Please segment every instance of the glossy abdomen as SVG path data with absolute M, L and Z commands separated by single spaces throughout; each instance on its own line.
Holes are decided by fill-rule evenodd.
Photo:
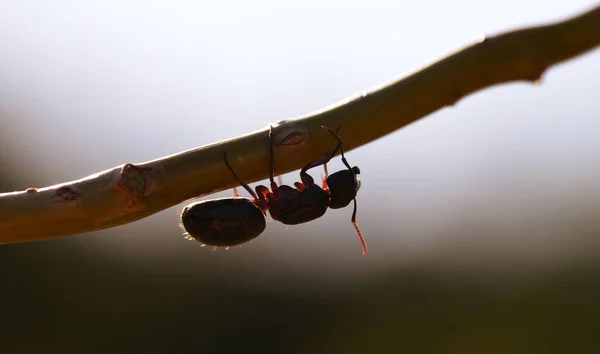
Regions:
M 223 198 L 213 200 L 203 201 L 186 206 L 183 211 L 181 216 L 182 224 L 188 234 L 196 240 L 204 244 L 212 246 L 234 246 L 247 242 L 260 235 L 264 230 L 266 226 L 265 218 L 262 212 L 251 200 L 244 198 Z

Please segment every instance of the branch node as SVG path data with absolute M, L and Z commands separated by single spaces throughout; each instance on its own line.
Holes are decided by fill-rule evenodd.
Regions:
M 148 191 L 150 183 L 147 174 L 153 168 L 144 168 L 136 166 L 131 163 L 127 163 L 122 167 L 117 185 L 129 195 L 130 199 L 127 204 L 126 209 L 143 209 L 144 205 L 143 200 Z
M 450 90 L 448 97 L 448 101 L 446 105 L 448 107 L 452 107 L 456 105 L 465 95 L 459 91 L 457 90 L 452 90 L 451 92 Z
M 57 189 L 53 196 L 54 202 L 57 203 L 68 203 L 76 201 L 82 194 L 73 189 L 71 186 L 64 186 Z M 31 188 L 27 189 L 28 194 L 29 193 Z
M 274 140 L 280 142 L 276 145 L 283 147 L 297 147 L 302 145 L 309 140 L 310 136 L 310 132 L 292 126 L 292 127 L 282 130 L 284 131 L 278 132 L 274 131 Z
M 550 67 L 550 63 L 546 61 L 538 60 L 534 60 L 532 63 L 531 72 L 526 79 L 530 81 L 535 85 L 540 85 L 542 82 L 542 78 L 547 69 Z

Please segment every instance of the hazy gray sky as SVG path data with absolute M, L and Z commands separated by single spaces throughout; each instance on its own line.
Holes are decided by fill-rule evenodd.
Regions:
M 130 161 L 142 162 L 265 127 L 268 123 L 304 114 L 409 73 L 488 34 L 568 17 L 599 3 L 591 0 L 421 1 L 302 1 L 291 6 L 275 1 L 55 1 L 0 0 L 0 94 L 3 153 L 15 154 L 10 166 L 24 173 L 23 184 L 48 185 L 74 179 Z M 393 253 L 396 248 L 384 247 L 387 241 L 401 248 L 435 242 L 448 230 L 465 220 L 456 214 L 463 212 L 496 228 L 524 213 L 525 223 L 537 224 L 553 215 L 543 206 L 555 204 L 554 199 L 568 196 L 583 203 L 574 207 L 586 210 L 585 201 L 599 197 L 600 119 L 600 52 L 595 52 L 548 71 L 540 87 L 522 83 L 489 89 L 410 127 L 350 153 L 348 159 L 361 167 L 363 184 L 359 197 L 359 218 L 372 251 Z M 272 247 L 283 258 L 291 257 L 280 245 L 288 243 L 325 252 L 340 241 L 353 257 L 361 251 L 347 212 L 328 213 L 325 219 L 287 231 L 279 224 L 270 223 L 271 232 L 299 235 L 285 240 L 274 236 L 260 243 L 260 247 Z M 147 222 L 173 226 L 168 232 L 176 234 L 177 210 L 170 210 Z M 321 240 L 316 230 L 327 225 L 339 226 L 335 242 Z M 408 230 L 394 239 L 376 235 L 377 225 L 385 224 L 392 230 Z M 503 235 L 522 235 L 517 220 L 512 225 Z M 41 172 L 29 176 L 27 162 L 38 166 Z M 520 206 L 525 212 L 513 212 L 509 206 Z

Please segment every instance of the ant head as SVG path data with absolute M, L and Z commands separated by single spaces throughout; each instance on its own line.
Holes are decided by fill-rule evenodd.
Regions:
M 333 209 L 345 208 L 350 202 L 354 200 L 361 185 L 358 175 L 360 173 L 360 169 L 356 166 L 351 169 L 342 170 L 332 174 L 327 178 L 327 182 L 331 195 L 331 199 L 329 207 Z

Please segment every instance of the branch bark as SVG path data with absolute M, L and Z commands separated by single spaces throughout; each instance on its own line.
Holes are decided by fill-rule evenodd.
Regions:
M 447 106 L 451 106 L 467 95 L 493 85 L 514 81 L 538 82 L 545 70 L 551 66 L 596 48 L 600 43 L 600 6 L 567 20 L 549 25 L 522 29 L 487 38 L 461 50 L 411 75 L 383 87 L 298 119 L 283 121 L 273 125 L 275 148 L 276 174 L 283 174 L 300 168 L 307 162 L 326 155 L 334 143 L 328 133 L 319 126 L 339 127 L 347 151 L 377 139 Z M 267 128 L 253 133 L 140 164 L 128 163 L 79 180 L 48 187 L 0 194 L 0 243 L 22 242 L 55 238 L 108 228 L 135 221 L 192 198 L 232 188 L 237 184 L 223 162 L 223 152 L 228 151 L 230 162 L 241 178 L 249 183 L 267 178 L 269 169 Z

